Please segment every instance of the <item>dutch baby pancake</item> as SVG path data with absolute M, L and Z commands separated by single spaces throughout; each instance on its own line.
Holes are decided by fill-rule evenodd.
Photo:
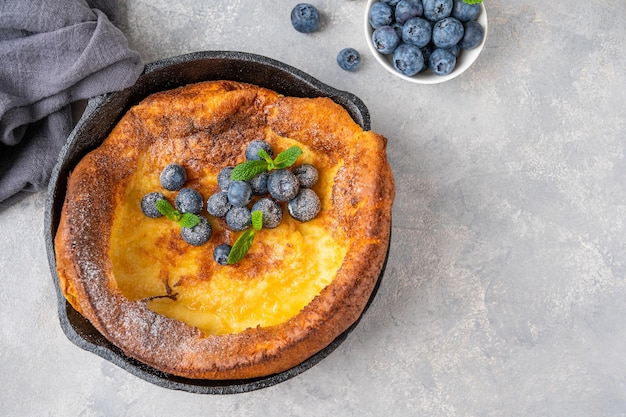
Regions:
M 289 98 L 259 86 L 230 81 L 207 81 L 153 94 L 128 110 L 102 144 L 82 158 L 70 175 L 54 245 L 60 288 L 71 305 L 92 323 L 99 332 L 127 355 L 161 371 L 188 378 L 225 380 L 251 378 L 275 374 L 297 365 L 328 345 L 359 318 L 379 278 L 389 244 L 395 182 L 386 156 L 386 138 L 360 128 L 343 108 L 328 98 Z M 215 253 L 219 245 L 233 246 L 247 230 L 233 229 L 224 217 L 209 214 L 207 200 L 224 191 L 217 178 L 225 167 L 237 167 L 246 161 L 246 151 L 252 142 L 268 144 L 272 158 L 295 147 L 299 150 L 296 162 L 284 170 L 299 174 L 298 167 L 316 167 L 316 181 L 301 186 L 320 203 L 313 215 L 304 219 L 292 213 L 291 201 L 275 201 L 281 213 L 279 224 L 255 229 L 254 241 L 235 263 L 216 262 Z M 166 167 L 174 165 L 183 168 L 183 188 L 195 190 L 201 197 L 202 209 L 195 214 L 207 231 L 206 240 L 198 242 L 184 238 L 183 229 L 191 229 L 161 213 L 148 216 L 142 203 L 148 194 L 157 193 L 179 215 L 185 211 L 179 201 L 180 187 L 166 188 L 161 177 Z M 241 205 L 248 210 L 263 197 L 257 193 Z

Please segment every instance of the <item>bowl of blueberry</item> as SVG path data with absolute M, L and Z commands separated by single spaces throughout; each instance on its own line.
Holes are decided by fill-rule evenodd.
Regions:
M 450 80 L 465 72 L 476 60 L 483 49 L 487 36 L 488 26 L 487 13 L 481 0 L 368 0 L 364 21 L 364 27 L 368 45 L 376 60 L 389 72 L 405 80 L 420 84 L 435 84 Z

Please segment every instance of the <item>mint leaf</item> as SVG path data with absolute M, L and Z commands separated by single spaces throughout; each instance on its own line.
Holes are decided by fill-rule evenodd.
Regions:
M 200 223 L 200 220 L 198 216 L 192 213 L 184 213 L 180 218 L 178 221 L 179 225 L 184 228 L 190 228 L 194 227 Z
M 482 0 L 463 0 L 465 3 L 470 5 L 482 3 Z
M 287 168 L 294 164 L 297 159 L 303 152 L 301 148 L 297 146 L 293 146 L 278 154 L 274 161 L 274 167 L 277 169 L 282 169 Z
M 163 215 L 170 220 L 179 221 L 181 217 L 180 213 L 174 209 L 174 208 L 166 199 L 162 199 L 156 202 L 156 206 L 157 210 Z
M 253 242 L 256 232 L 254 229 L 248 229 L 240 235 L 233 245 L 227 259 L 228 264 L 234 264 L 239 262 L 246 254 L 250 248 Z
M 268 166 L 272 166 L 273 165 L 273 161 L 269 154 L 263 149 L 259 149 L 258 154 L 260 157 L 268 163 Z
M 251 215 L 252 221 L 252 226 L 256 231 L 260 231 L 262 229 L 263 219 L 263 212 L 259 210 L 254 210 Z
M 282 152 L 273 160 L 265 150 L 261 149 L 258 151 L 258 155 L 263 159 L 257 160 L 246 161 L 239 164 L 232 170 L 230 177 L 231 180 L 236 181 L 236 180 L 245 181 L 249 180 L 264 172 L 273 170 L 274 169 L 282 169 L 287 168 L 294 164 L 297 159 L 303 152 L 298 146 L 293 146 Z
M 263 160 L 255 160 L 251 161 L 246 161 L 237 165 L 232 171 L 230 178 L 234 181 L 238 180 L 245 181 L 251 179 L 260 174 L 268 170 L 268 165 L 267 161 Z

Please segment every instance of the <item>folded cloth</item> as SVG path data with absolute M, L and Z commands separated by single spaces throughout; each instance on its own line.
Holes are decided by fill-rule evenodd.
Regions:
M 120 8 L 116 0 L 1 0 L 0 5 L 0 210 L 7 207 L 25 194 L 45 189 L 59 153 L 72 128 L 71 103 L 128 87 L 136 81 L 144 67 L 138 53 L 130 49 L 124 34 L 115 26 Z

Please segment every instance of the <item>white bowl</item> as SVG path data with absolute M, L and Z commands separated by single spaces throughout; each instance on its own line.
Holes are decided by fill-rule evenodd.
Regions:
M 373 29 L 369 22 L 369 12 L 372 4 L 381 0 L 368 0 L 365 12 L 364 23 L 365 34 L 369 48 L 377 61 L 387 70 L 394 75 L 405 80 L 415 83 L 422 84 L 435 84 L 450 80 L 458 76 L 468 69 L 478 57 L 483 49 L 487 37 L 488 27 L 488 23 L 487 14 L 483 3 L 480 4 L 481 11 L 477 21 L 483 27 L 484 31 L 483 39 L 479 45 L 472 49 L 462 49 L 457 59 L 455 68 L 449 75 L 438 75 L 434 73 L 429 69 L 413 76 L 408 76 L 401 73 L 394 68 L 392 60 L 392 54 L 381 54 L 375 48 L 372 39 Z

